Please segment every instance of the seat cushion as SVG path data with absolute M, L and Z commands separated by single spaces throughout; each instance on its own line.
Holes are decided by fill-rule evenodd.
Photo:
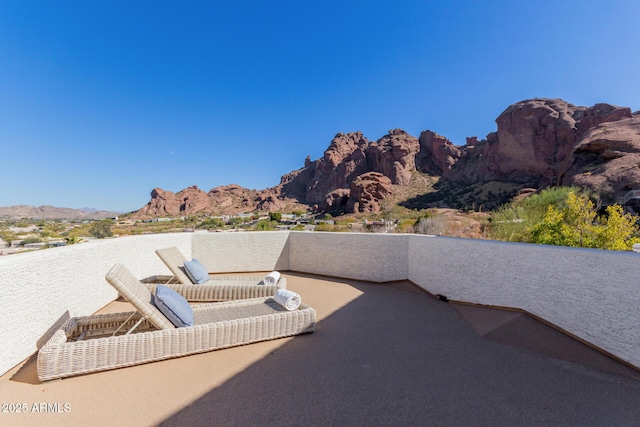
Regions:
M 191 280 L 195 284 L 202 284 L 206 282 L 210 279 L 207 269 L 195 258 L 190 261 L 184 261 L 183 266 L 184 264 L 185 271 Z
M 192 308 L 186 299 L 175 291 L 174 290 L 161 285 L 156 285 L 156 293 L 153 299 L 154 305 L 177 327 L 194 326 L 194 316 Z

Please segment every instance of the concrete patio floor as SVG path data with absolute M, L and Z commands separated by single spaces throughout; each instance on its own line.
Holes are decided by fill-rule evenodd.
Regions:
M 27 413 L 0 412 L 0 425 L 109 425 L 217 425 L 278 425 L 333 426 L 356 425 L 521 426 L 560 425 L 565 426 L 638 425 L 640 418 L 640 372 L 627 367 L 521 313 L 441 302 L 406 282 L 385 285 L 287 272 L 288 287 L 301 295 L 303 300 L 318 311 L 315 333 L 254 344 L 138 366 L 40 383 L 37 378 L 35 355 L 0 378 L 1 404 L 26 404 Z M 115 301 L 100 312 L 117 312 L 131 309 L 127 302 Z M 34 408 L 56 409 L 62 412 L 35 412 Z

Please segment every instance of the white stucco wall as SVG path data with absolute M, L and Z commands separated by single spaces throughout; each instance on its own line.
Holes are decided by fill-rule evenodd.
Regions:
M 409 249 L 409 279 L 432 293 L 443 295 L 453 300 L 523 309 L 550 322 L 640 368 L 640 255 L 633 252 L 622 252 L 488 241 L 411 235 Z
M 289 270 L 289 245 L 288 240 L 289 232 L 247 232 L 225 233 L 194 233 L 192 243 L 192 256 L 198 259 L 211 272 L 232 272 L 255 271 Z
M 408 240 L 406 235 L 394 234 L 348 233 L 313 232 L 290 232 L 290 269 L 295 271 L 379 282 L 402 280 L 408 279 Z
M 38 345 L 44 344 L 47 331 L 59 321 L 75 316 L 89 315 L 115 299 L 118 295 L 103 277 L 115 263 L 122 263 L 140 278 L 156 274 L 170 274 L 154 252 L 155 248 L 175 245 L 189 255 L 191 251 L 190 236 L 185 233 L 180 233 L 101 240 L 62 247 L 0 257 L 0 340 L 2 347 L 0 354 L 0 375 L 35 352 Z

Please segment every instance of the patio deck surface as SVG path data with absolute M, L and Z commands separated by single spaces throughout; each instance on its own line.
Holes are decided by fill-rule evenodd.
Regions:
M 0 425 L 139 425 L 261 425 L 343 426 L 348 425 L 530 426 L 551 425 L 571 426 L 638 425 L 640 418 L 640 372 L 623 365 L 521 313 L 441 302 L 406 282 L 385 285 L 287 272 L 288 288 L 300 293 L 304 301 L 317 310 L 317 325 L 314 333 L 132 367 L 41 383 L 37 380 L 35 355 L 0 378 L 1 404 L 26 404 L 27 413 L 0 412 Z M 115 312 L 131 310 L 127 302 L 115 301 L 100 312 Z

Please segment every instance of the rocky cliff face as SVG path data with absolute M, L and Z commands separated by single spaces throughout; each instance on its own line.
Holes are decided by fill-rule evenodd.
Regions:
M 573 105 L 559 99 L 532 99 L 511 105 L 496 119 L 497 131 L 489 134 L 485 140 L 471 139 L 461 150 L 461 156 L 449 171 L 445 171 L 439 187 L 453 193 L 459 198 L 463 196 L 459 189 L 467 187 L 479 192 L 478 185 L 497 182 L 510 184 L 510 189 L 487 206 L 491 208 L 506 201 L 522 188 L 541 188 L 553 185 L 578 185 L 604 194 L 606 201 L 613 201 L 623 195 L 625 189 L 640 186 L 634 170 L 613 166 L 624 162 L 619 160 L 594 174 L 595 168 L 613 161 L 612 151 L 601 147 L 602 153 L 595 155 L 597 136 L 606 132 L 609 146 L 616 140 L 624 141 L 630 146 L 637 146 L 640 142 L 633 128 L 632 114 L 629 108 L 603 104 L 597 104 L 590 108 Z M 604 170 L 615 169 L 607 179 L 603 178 Z M 612 179 L 625 183 L 611 185 Z M 620 155 L 621 158 L 633 153 L 626 151 Z M 624 163 L 633 162 L 627 158 Z
M 395 129 L 375 142 L 370 141 L 359 132 L 346 134 L 340 133 L 336 135 L 321 158 L 313 162 L 307 160 L 305 168 L 282 177 L 281 184 L 285 194 L 312 205 L 317 205 L 321 208 L 339 205 L 338 199 L 345 197 L 345 191 L 351 189 L 351 184 L 357 177 L 370 172 L 377 172 L 388 178 L 393 185 L 407 185 L 411 183 L 412 172 L 418 170 L 435 175 L 440 175 L 442 171 L 449 170 L 459 156 L 459 150 L 447 139 L 429 131 L 423 132 L 424 136 L 422 142 L 400 129 Z
M 640 115 L 611 122 L 605 122 L 589 129 L 574 148 L 572 161 L 567 170 L 563 182 L 592 189 L 602 196 L 611 200 L 621 197 L 627 192 L 634 189 L 640 189 Z
M 369 170 L 366 152 L 371 143 L 359 132 L 347 133 L 349 134 L 337 133 L 322 157 L 314 162 L 310 162 L 307 168 L 311 168 L 310 173 L 298 175 L 298 179 L 302 181 L 302 186 L 306 189 L 304 194 L 291 194 L 309 203 L 319 203 L 323 201 L 328 193 L 340 188 L 349 188 L 350 182 L 359 175 Z
M 394 194 L 394 186 L 411 186 L 413 174 L 417 172 L 440 178 L 434 193 L 419 197 L 406 205 L 416 207 L 438 206 L 443 207 L 492 208 L 507 201 L 523 188 L 540 188 L 552 185 L 577 185 L 595 190 L 612 201 L 631 189 L 640 189 L 640 116 L 633 116 L 630 109 L 602 103 L 589 107 L 576 106 L 559 99 L 534 99 L 518 102 L 508 107 L 496 120 L 497 130 L 481 140 L 476 137 L 468 137 L 466 146 L 456 147 L 445 137 L 429 130 L 424 131 L 417 138 L 400 129 L 395 129 L 376 141 L 370 141 L 361 132 L 337 133 L 321 158 L 314 161 L 307 157 L 303 168 L 283 175 L 278 186 L 260 191 L 245 189 L 236 185 L 217 187 L 206 193 L 196 187 L 190 187 L 175 194 L 154 188 L 150 203 L 137 212 L 141 215 L 187 215 L 200 212 L 227 213 L 256 210 L 275 211 L 305 204 L 318 210 L 348 212 L 377 212 L 383 200 Z

